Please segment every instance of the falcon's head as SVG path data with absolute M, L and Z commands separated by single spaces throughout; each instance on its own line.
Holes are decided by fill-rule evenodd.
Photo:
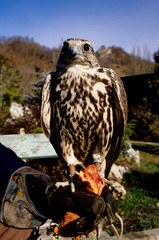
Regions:
M 72 39 L 66 39 L 68 40 L 64 41 L 62 49 L 60 55 L 57 65 L 57 70 L 62 69 L 66 67 L 66 66 L 68 67 L 72 65 L 77 64 L 84 66 L 88 66 L 93 68 L 99 66 L 98 60 L 96 58 L 93 48 L 91 44 L 88 40 L 79 39 L 75 39 L 71 38 Z

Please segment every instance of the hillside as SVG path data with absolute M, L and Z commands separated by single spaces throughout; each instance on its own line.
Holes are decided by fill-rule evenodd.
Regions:
M 56 69 L 56 65 L 59 55 L 61 47 L 51 49 L 40 45 L 27 37 L 23 38 L 24 37 L 13 37 L 9 38 L 1 37 L 0 40 L 0 54 L 4 55 L 7 59 L 7 64 L 19 70 L 22 76 L 22 81 L 23 93 L 27 94 L 31 92 L 31 82 L 36 82 L 38 78 L 39 73 L 44 72 L 54 71 Z M 123 50 L 122 48 L 113 46 L 114 47 L 109 47 L 101 46 L 101 48 L 95 53 L 101 65 L 105 67 L 110 67 L 117 71 L 120 76 L 124 76 L 128 75 L 139 74 L 149 72 L 153 72 L 153 63 L 147 60 L 143 60 L 139 55 L 135 56 L 134 54 L 130 55 Z
M 7 64 L 19 70 L 22 76 L 23 80 L 22 82 L 23 92 L 25 94 L 31 93 L 31 84 L 32 82 L 36 82 L 38 78 L 38 73 L 46 71 L 46 72 L 50 71 L 55 70 L 56 63 L 59 55 L 60 49 L 50 49 L 40 45 L 37 43 L 26 37 L 27 38 L 18 37 L 15 37 L 11 38 L 1 38 L 0 41 L 0 54 L 4 55 L 7 59 Z
M 96 53 L 96 55 L 100 64 L 105 67 L 109 67 L 115 70 L 121 76 L 133 75 L 146 73 L 149 72 L 153 72 L 153 63 L 148 60 L 142 59 L 139 54 L 138 52 L 137 56 L 135 53 L 130 55 L 131 54 L 126 53 L 123 48 L 112 46 L 113 47 L 108 47 L 102 46 Z

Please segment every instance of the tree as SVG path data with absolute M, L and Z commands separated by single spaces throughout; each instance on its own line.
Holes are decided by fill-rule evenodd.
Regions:
M 154 57 L 153 55 L 155 61 L 154 68 L 154 72 L 157 77 L 159 77 L 159 48 L 158 51 L 154 53 Z
M 154 74 L 153 89 L 153 109 L 156 114 L 158 114 L 159 113 L 158 109 L 159 103 L 159 48 L 158 51 L 155 52 L 153 57 L 154 57 L 155 62 L 154 67 Z
M 7 64 L 7 60 L 5 56 L 1 55 L 0 56 L 0 74 L 1 72 L 0 81 L 0 100 L 1 116 L 6 117 L 7 113 L 8 115 L 9 108 L 12 102 L 15 101 L 19 103 L 21 100 L 22 89 L 21 87 L 22 77 L 19 71 L 8 65 Z

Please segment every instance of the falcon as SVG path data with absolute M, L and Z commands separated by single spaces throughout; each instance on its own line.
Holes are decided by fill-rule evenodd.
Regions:
M 41 101 L 41 121 L 43 130 L 45 134 L 49 139 L 59 157 L 68 164 L 71 177 L 75 174 L 77 165 L 87 166 L 94 163 L 101 175 L 107 177 L 110 169 L 113 162 L 118 158 L 126 124 L 127 118 L 127 99 L 123 84 L 120 78 L 116 72 L 109 68 L 105 68 L 100 66 L 92 46 L 88 40 L 76 39 L 72 39 L 65 40 L 57 63 L 56 72 L 52 72 L 48 74 L 43 85 Z

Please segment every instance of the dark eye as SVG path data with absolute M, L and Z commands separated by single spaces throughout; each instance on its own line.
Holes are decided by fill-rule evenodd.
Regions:
M 90 49 L 90 45 L 86 43 L 85 45 L 84 43 L 84 48 L 83 46 L 84 51 L 89 51 Z

